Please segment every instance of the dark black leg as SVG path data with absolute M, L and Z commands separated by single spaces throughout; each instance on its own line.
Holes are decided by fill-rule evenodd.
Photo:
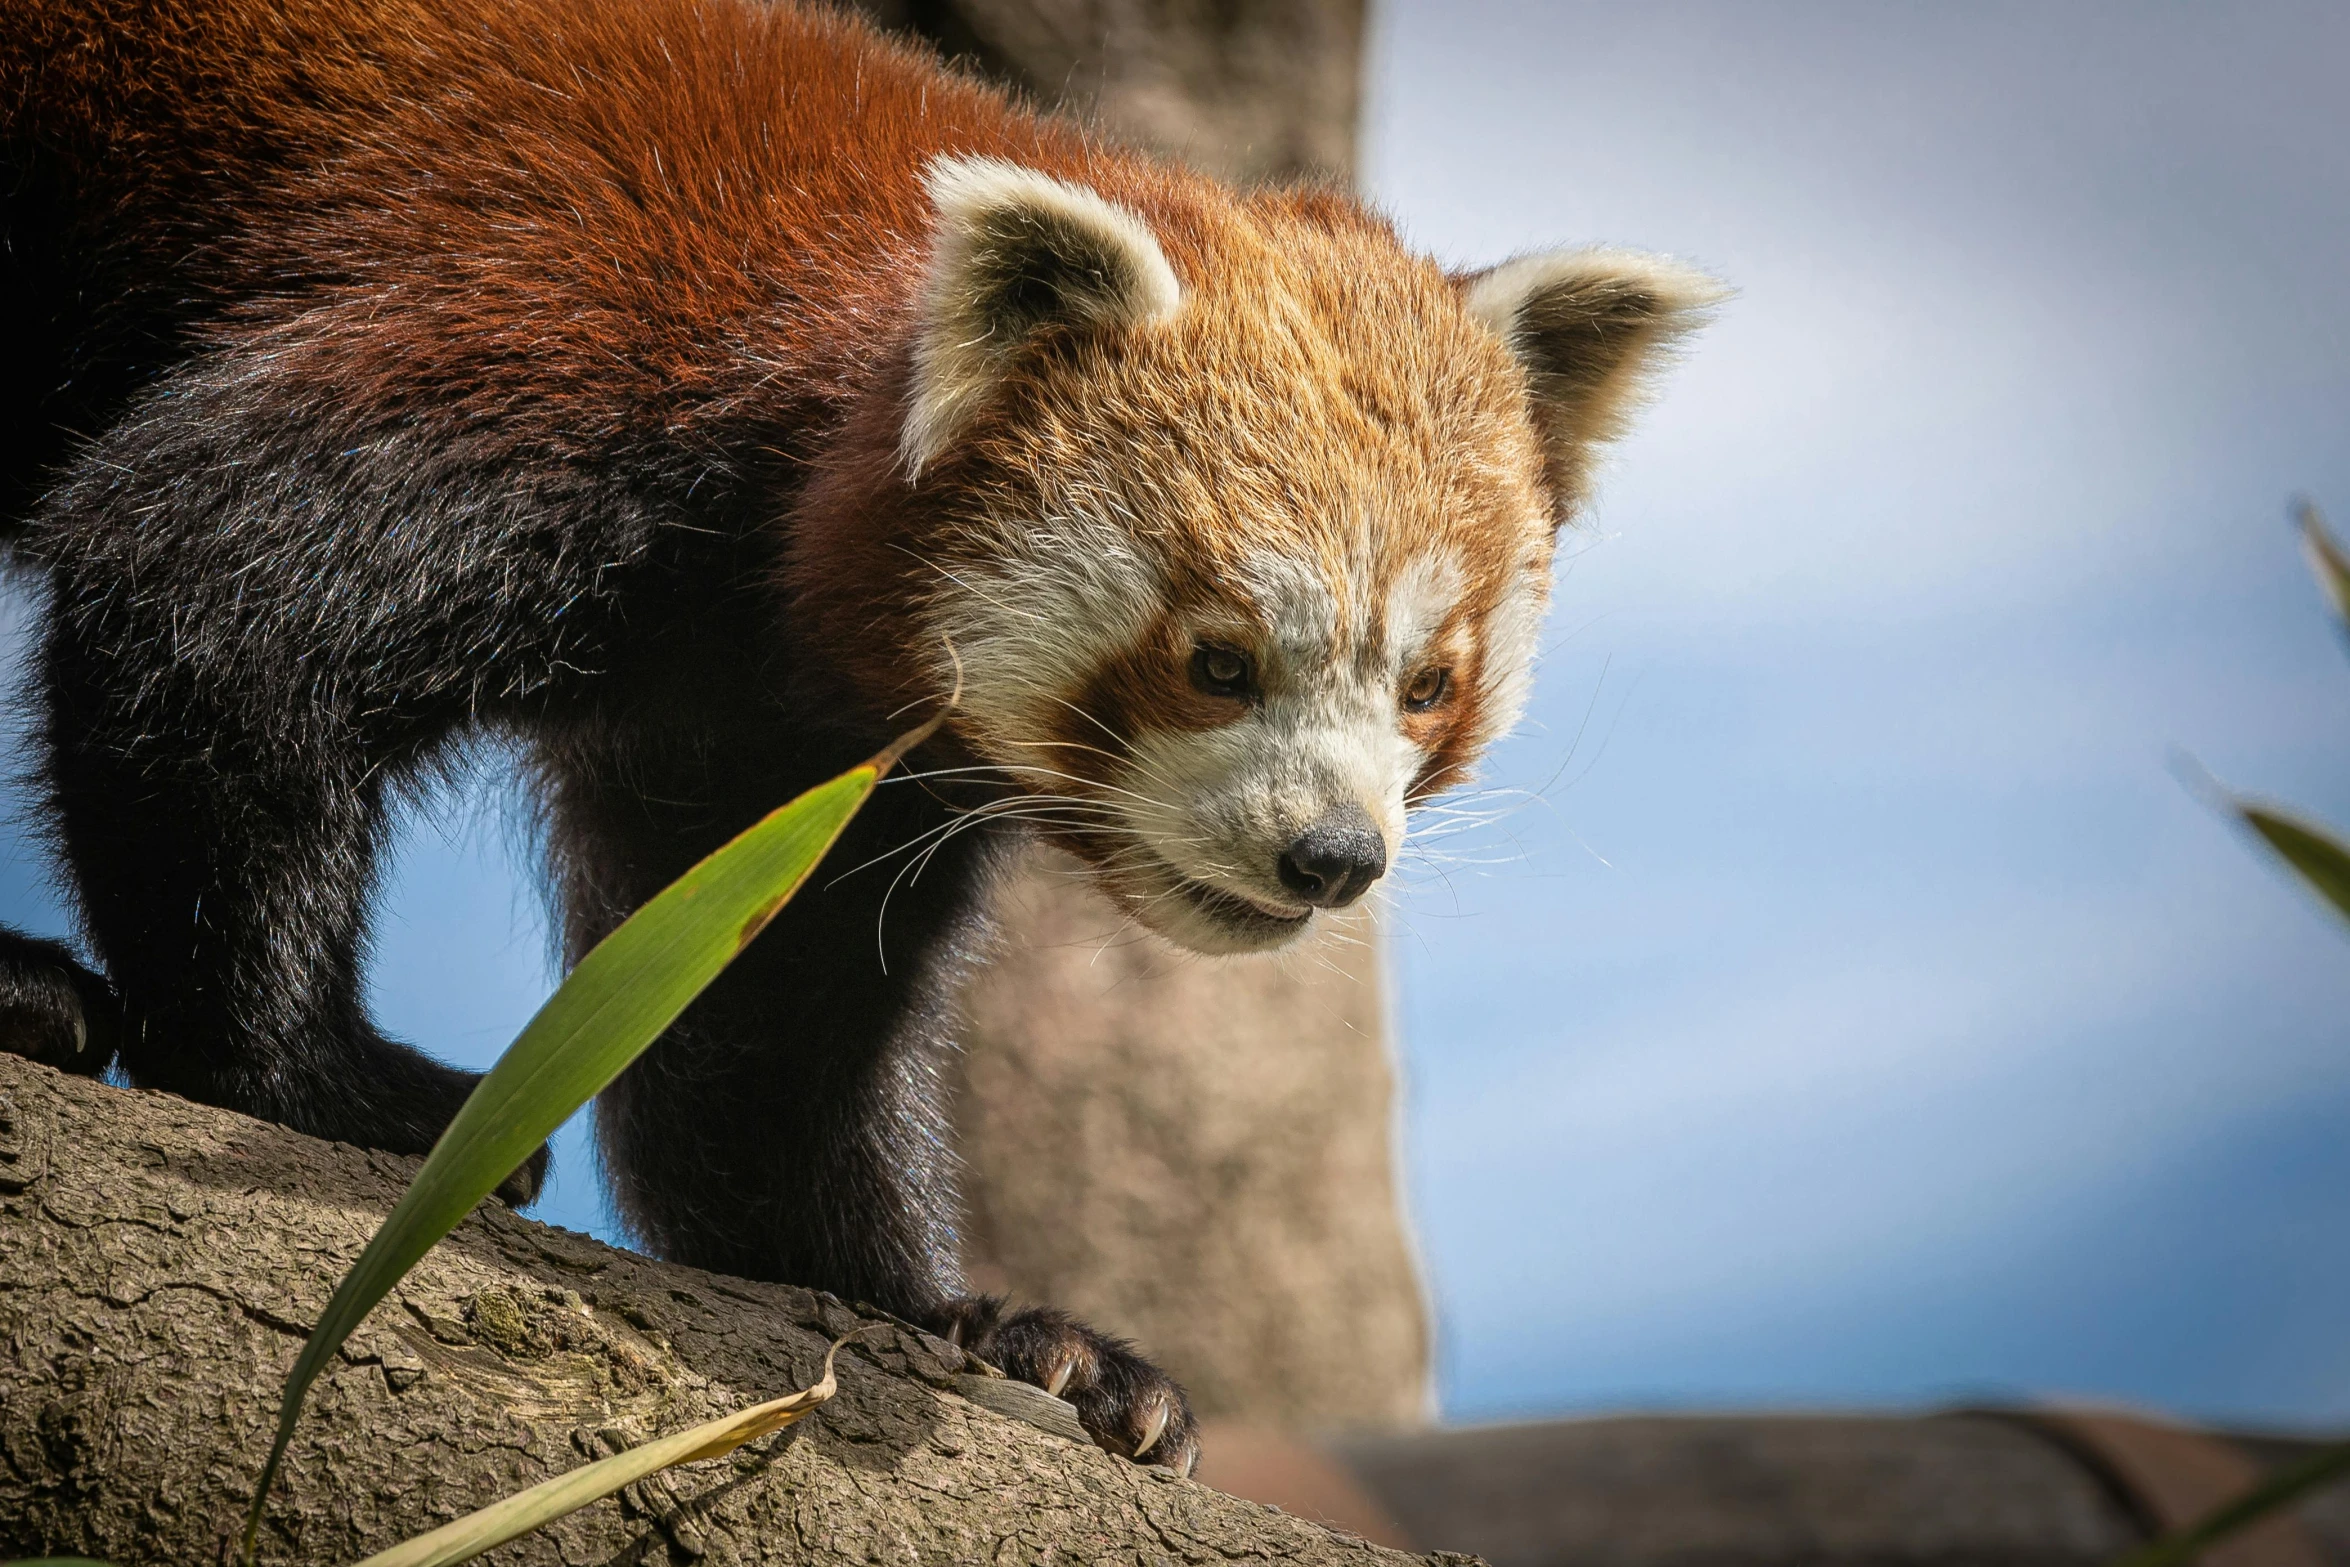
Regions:
M 975 836 L 951 841 L 917 883 L 900 884 L 883 920 L 881 904 L 904 860 L 843 872 L 944 822 L 937 803 L 914 789 L 884 787 L 796 898 L 668 1032 L 598 1103 L 601 1143 L 620 1209 L 641 1238 L 663 1256 L 720 1271 L 821 1287 L 910 1317 L 960 1292 L 954 1206 L 936 1064 L 958 945 L 972 919 L 982 852 Z M 702 856 L 807 786 L 858 761 L 865 748 L 794 733 L 780 713 L 747 707 L 704 734 L 651 734 L 555 765 L 554 846 L 565 892 L 567 942 L 572 960 Z
M 16 550 L 47 575 L 50 623 L 41 672 L 51 824 L 80 894 L 87 933 L 126 1010 L 119 1058 L 135 1081 L 365 1146 L 419 1154 L 433 1143 L 477 1080 L 379 1034 L 364 1010 L 360 962 L 389 785 L 470 721 L 521 718 L 586 683 L 598 665 L 624 577 L 652 551 L 657 514 L 625 487 L 570 464 L 486 448 L 483 435 L 430 431 L 409 415 L 381 421 L 305 369 L 301 344 L 274 338 L 258 357 L 236 349 L 189 361 L 159 380 L 52 486 Z M 505 1186 L 512 1200 L 535 1194 L 543 1152 Z
M 81 1075 L 97 1077 L 113 1062 L 122 1037 L 122 1013 L 120 1000 L 107 980 L 83 967 L 68 947 L 0 927 L 0 1049 Z
M 885 783 L 799 895 L 684 1016 L 599 1102 L 599 1133 L 620 1208 L 642 1240 L 663 1256 L 720 1271 L 823 1288 L 956 1336 L 978 1356 L 1073 1400 L 1086 1427 L 1106 1450 L 1188 1470 L 1197 1453 L 1192 1417 L 1181 1389 L 1128 1346 L 1051 1311 L 1006 1312 L 998 1302 L 969 1296 L 957 1255 L 950 1137 L 936 1063 L 946 1043 L 950 996 L 977 933 L 979 891 L 996 848 L 980 829 L 948 835 L 917 873 L 902 846 L 924 847 L 955 818 L 919 782 Z M 555 765 L 557 861 L 564 866 L 572 959 L 688 866 L 795 793 L 875 749 L 877 735 L 828 741 L 770 711 L 752 711 L 704 735 L 654 738 Z
M 184 684 L 169 693 L 170 725 L 140 720 L 160 705 L 116 657 L 129 634 L 105 625 L 92 646 L 89 618 L 61 617 L 52 628 L 41 671 L 49 700 L 46 780 L 59 841 L 78 890 L 87 931 L 122 1000 L 119 1060 L 134 1082 L 278 1122 L 310 1134 L 411 1155 L 428 1150 L 478 1080 L 377 1032 L 364 1009 L 362 967 L 367 913 L 386 816 L 381 765 L 350 737 L 288 723 L 258 734 L 255 712 L 227 713 Z M 544 1176 L 544 1151 L 500 1188 L 510 1202 L 530 1201 Z

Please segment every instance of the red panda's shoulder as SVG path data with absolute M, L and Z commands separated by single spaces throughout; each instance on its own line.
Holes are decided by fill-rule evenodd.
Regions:
M 1173 244 L 1213 187 L 1126 153 L 833 10 L 722 0 L 25 0 L 25 26 L 0 30 L 0 137 L 13 189 L 39 191 L 47 210 L 11 213 L 11 230 L 43 225 L 58 318 L 86 314 L 121 341 L 164 337 L 137 313 L 198 310 L 212 340 L 272 332 L 276 361 L 358 410 L 424 406 L 451 420 L 486 416 L 527 442 L 533 417 L 568 440 L 617 431 L 703 428 L 742 409 L 770 425 L 819 423 L 862 383 L 903 323 L 922 272 L 931 214 L 923 172 L 940 155 L 990 156 L 1084 183 L 1166 214 Z

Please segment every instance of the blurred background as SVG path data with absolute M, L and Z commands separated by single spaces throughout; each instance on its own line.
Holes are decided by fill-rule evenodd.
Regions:
M 1611 465 L 1596 509 L 1569 537 L 1533 713 L 1491 760 L 1473 824 L 1429 834 L 1382 915 L 1379 951 L 1338 978 L 1302 959 L 1251 974 L 1173 962 L 1123 985 L 1262 986 L 1263 1005 L 1333 1022 L 1281 1105 L 1343 1104 L 1353 1140 L 1324 1164 L 1326 1211 L 1268 1219 L 1272 1255 L 1323 1256 L 1310 1330 L 1259 1367 L 1210 1365 L 1232 1332 L 1169 1355 L 1220 1412 L 1293 1427 L 1408 1425 L 1426 1410 L 1421 1307 L 1433 1331 L 1433 1411 L 1450 1425 L 1626 1411 L 1873 1410 L 2096 1399 L 2284 1433 L 2350 1424 L 2350 950 L 2338 925 L 2210 806 L 2204 776 L 2350 819 L 2350 671 L 2285 520 L 2297 492 L 2350 517 L 2350 12 L 2334 4 L 1668 4 L 1301 4 L 869 5 L 981 68 L 1235 175 L 1352 177 L 1416 245 L 1465 268 L 1538 246 L 1602 240 L 1688 257 L 1739 290 Z M 492 1060 L 553 983 L 524 834 L 496 762 L 413 815 L 382 905 L 374 989 L 389 1029 L 469 1065 Z M 1024 1272 L 1014 1239 L 1035 1213 L 1003 1198 L 992 1282 L 1045 1285 L 1151 1345 L 1183 1334 L 1148 1304 L 1179 1237 L 1144 1243 L 1142 1285 L 1097 1283 L 1119 1226 L 1161 1222 L 1127 1203 Z M 1021 1080 L 1027 1012 L 975 1003 L 974 1092 Z M 615 1239 L 576 1124 L 540 1216 Z M 62 935 L 69 923 L 21 834 L 11 838 L 0 920 Z M 1308 1028 L 1250 1032 L 1246 1019 L 1212 1034 L 1251 1072 Z M 1068 914 L 1034 950 L 1091 960 Z M 977 1141 L 978 1202 L 1013 1186 Z
M 1542 797 L 1472 846 L 1504 860 L 1421 875 L 1395 919 L 1412 1195 L 1439 1307 L 1442 1407 L 1455 1417 L 1628 1404 L 1879 1403 L 2033 1389 L 2141 1400 L 2206 1417 L 2292 1424 L 2350 1421 L 2350 951 L 2338 926 L 2180 782 L 2179 752 L 2231 784 L 2350 815 L 2350 669 L 2285 523 L 2295 491 L 2350 511 L 2350 13 L 2336 5 L 1416 5 L 1376 10 L 1365 183 L 1414 241 L 1463 264 L 1553 239 L 1602 238 L 1691 256 L 1740 289 L 1621 455 L 1561 580 L 1534 719 L 1488 771 Z

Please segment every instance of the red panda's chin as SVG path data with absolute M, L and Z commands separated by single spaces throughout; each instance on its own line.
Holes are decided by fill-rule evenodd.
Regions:
M 1199 880 L 1187 879 L 1167 867 L 1154 867 L 1150 876 L 1121 875 L 1109 888 L 1115 900 L 1145 926 L 1179 946 L 1204 955 L 1229 955 L 1276 950 L 1301 936 L 1311 925 L 1313 909 L 1284 910 Z
M 1204 955 L 1231 955 L 1275 950 L 1297 939 L 1313 925 L 1314 908 L 1286 904 L 1189 876 L 1156 853 L 1131 842 L 1108 841 L 1095 833 L 1062 830 L 1044 835 L 1087 865 L 1096 883 L 1118 909 L 1139 924 L 1179 946 Z
M 1214 933 L 1212 946 L 1191 940 L 1184 943 L 1204 952 L 1229 952 L 1269 950 L 1286 944 L 1304 932 L 1312 919 L 1311 907 L 1290 912 L 1274 909 L 1200 881 L 1183 881 L 1174 891 L 1193 915 L 1205 920 Z M 1168 931 L 1173 939 L 1185 940 Z

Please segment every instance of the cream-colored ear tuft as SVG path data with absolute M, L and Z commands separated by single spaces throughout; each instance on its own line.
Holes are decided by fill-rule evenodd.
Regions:
M 936 214 L 933 248 L 923 292 L 910 403 L 899 448 L 910 477 L 935 459 L 1036 331 L 1050 324 L 1097 331 L 1131 330 L 1168 318 L 1182 302 L 1178 280 L 1153 234 L 1140 218 L 1093 191 L 1002 160 L 978 157 L 941 157 L 927 166 L 925 180 Z
M 1704 322 L 1730 292 L 1714 279 L 1670 259 L 1634 252 L 1595 248 L 1526 256 L 1459 280 L 1466 308 L 1507 342 L 1527 372 L 1535 417 L 1545 445 L 1548 478 L 1564 518 L 1587 500 L 1592 448 L 1622 435 L 1643 399 L 1652 373 L 1668 360 L 1676 343 Z

